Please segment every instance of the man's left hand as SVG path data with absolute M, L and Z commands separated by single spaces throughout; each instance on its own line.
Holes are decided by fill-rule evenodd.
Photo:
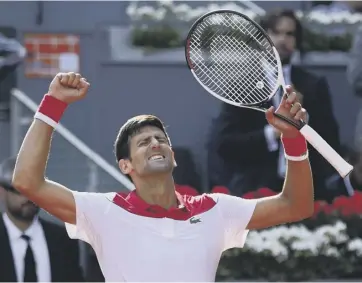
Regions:
M 294 91 L 297 95 L 297 97 L 300 103 L 303 104 L 303 94 L 298 91 L 294 85 L 292 85 L 292 87 Z
M 286 92 L 283 96 L 279 106 L 275 112 L 298 123 L 301 120 L 306 121 L 306 110 L 302 106 L 297 94 L 291 86 L 286 86 Z M 269 124 L 271 125 L 281 132 L 283 137 L 292 138 L 296 137 L 299 133 L 298 129 L 284 121 L 278 118 L 274 114 L 274 107 L 272 106 L 267 110 L 266 114 L 266 118 Z

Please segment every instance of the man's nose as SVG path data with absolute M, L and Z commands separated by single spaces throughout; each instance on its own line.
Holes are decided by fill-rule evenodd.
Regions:
M 278 33 L 277 40 L 279 43 L 284 43 L 286 40 L 288 36 L 286 33 L 280 33 L 279 35 Z
M 156 150 L 160 148 L 160 144 L 158 140 L 154 138 L 155 139 L 152 139 L 151 143 L 151 147 L 154 151 L 156 148 Z

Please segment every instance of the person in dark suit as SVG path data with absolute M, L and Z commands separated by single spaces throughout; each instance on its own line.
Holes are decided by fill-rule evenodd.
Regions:
M 213 121 L 208 145 L 209 157 L 209 187 L 220 185 L 228 187 L 233 194 L 240 196 L 247 192 L 263 187 L 268 187 L 277 192 L 281 189 L 284 181 L 286 164 L 280 140 L 280 133 L 268 124 L 264 115 L 258 111 L 245 109 L 222 103 L 220 115 Z M 332 110 L 332 103 L 328 85 L 326 79 L 310 73 L 301 67 L 292 65 L 290 60 L 297 49 L 301 50 L 302 36 L 302 27 L 293 11 L 281 10 L 266 15 L 260 22 L 261 26 L 266 30 L 276 46 L 281 58 L 286 83 L 293 86 L 308 112 L 308 122 L 335 150 L 340 151 L 339 129 Z M 326 178 L 334 173 L 332 166 L 313 148 L 309 146 L 310 160 L 313 171 L 316 198 L 327 200 L 334 197 L 328 195 L 324 189 Z M 278 93 L 266 108 L 272 105 L 277 106 L 282 95 Z
M 352 146 L 346 146 L 344 150 L 345 153 L 342 155 L 348 163 L 349 162 L 353 167 L 354 165 L 354 170 L 350 174 L 343 178 L 337 173 L 334 174 L 327 179 L 327 188 L 331 193 L 349 197 L 354 195 L 358 191 L 362 191 L 362 149 L 361 145 L 354 145 Z
M 16 189 L 11 186 L 11 181 L 13 172 L 15 165 L 15 158 L 9 158 L 2 163 L 1 170 L 0 186 L 6 190 L 5 195 L 5 211 L 0 217 L 0 282 L 77 282 L 84 281 L 79 259 L 79 250 L 78 241 L 72 240 L 68 238 L 65 228 L 53 223 L 44 220 L 38 217 L 39 207 L 36 206 L 24 196 L 18 193 Z

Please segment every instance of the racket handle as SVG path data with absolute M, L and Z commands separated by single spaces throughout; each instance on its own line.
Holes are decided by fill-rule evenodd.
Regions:
M 301 133 L 305 138 L 324 158 L 337 170 L 341 177 L 345 177 L 353 170 L 353 166 L 348 163 L 319 135 L 316 131 L 309 126 L 310 125 L 305 124 L 300 130 Z

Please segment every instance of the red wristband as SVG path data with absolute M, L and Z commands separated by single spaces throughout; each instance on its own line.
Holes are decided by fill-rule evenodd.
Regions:
M 286 158 L 290 160 L 296 161 L 300 161 L 306 159 L 308 156 L 307 142 L 303 135 L 299 133 L 295 138 L 286 138 L 282 136 L 281 140 L 283 144 Z
M 54 128 L 56 127 L 68 105 L 67 103 L 60 100 L 50 95 L 46 94 L 43 98 L 35 115 L 35 118 L 41 120 Z

